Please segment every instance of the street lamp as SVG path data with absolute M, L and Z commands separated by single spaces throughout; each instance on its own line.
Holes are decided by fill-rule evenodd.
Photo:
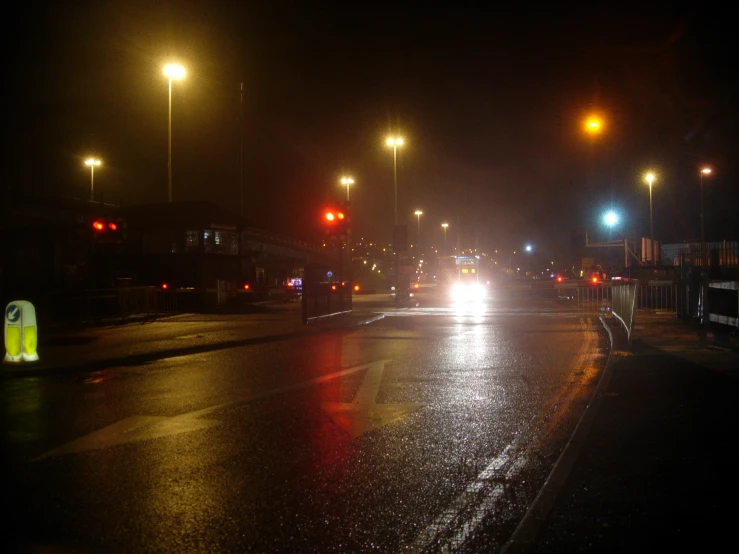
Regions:
M 709 175 L 712 171 L 710 168 L 706 167 L 700 170 L 700 184 L 701 196 L 700 207 L 701 235 L 702 255 L 705 255 L 705 246 L 704 223 L 704 209 L 703 186 L 703 179 L 704 175 Z
M 585 120 L 584 125 L 585 132 L 591 135 L 596 135 L 602 132 L 603 123 L 599 117 L 593 115 L 589 117 Z
M 444 233 L 444 254 L 447 255 L 447 233 L 448 223 L 442 223 L 441 225 L 443 229 Z
M 185 75 L 185 70 L 181 65 L 175 64 L 169 64 L 164 66 L 164 73 L 168 78 L 168 97 L 169 101 L 168 114 L 168 202 L 172 203 L 172 157 L 171 153 L 172 147 L 172 130 L 172 82 L 174 79 L 181 80 Z
M 94 193 L 94 167 L 102 165 L 99 159 L 90 158 L 85 161 L 85 165 L 89 166 L 91 171 L 91 181 L 90 196 L 90 200 L 93 201 Z
M 394 195 L 395 199 L 394 214 L 394 224 L 397 225 L 398 223 L 398 213 L 397 190 L 397 149 L 399 146 L 403 146 L 404 142 L 402 137 L 388 137 L 386 141 L 387 146 L 392 147 L 394 155 Z
M 347 204 L 349 201 L 349 193 L 350 185 L 354 184 L 355 181 L 350 177 L 343 177 L 341 180 L 342 185 L 346 186 L 347 196 Z
M 417 242 L 420 247 L 420 216 L 424 213 L 420 210 L 416 210 L 414 213 L 417 217 Z
M 531 253 L 533 249 L 532 245 L 528 244 L 525 247 L 526 252 Z
M 648 172 L 645 176 L 645 179 L 649 186 L 649 199 L 650 221 L 650 240 L 653 243 L 653 228 L 652 205 L 652 186 L 655 176 L 652 172 Z M 650 253 L 653 248 L 653 244 L 652 244 L 650 244 Z

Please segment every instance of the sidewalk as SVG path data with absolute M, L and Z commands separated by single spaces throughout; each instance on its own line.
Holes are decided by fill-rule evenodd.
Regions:
M 739 463 L 734 454 L 739 428 L 739 343 L 736 337 L 708 335 L 708 343 L 700 341 L 696 324 L 675 319 L 674 315 L 637 315 L 632 350 L 624 351 L 624 334 L 609 320 L 615 342 L 604 385 L 593 402 L 595 413 L 591 427 L 579 447 L 575 462 L 533 544 L 519 545 L 510 551 L 551 552 L 704 552 L 731 549 L 735 541 Z
M 55 375 L 68 371 L 95 371 L 123 365 L 137 365 L 161 359 L 221 349 L 296 338 L 317 333 L 359 325 L 373 317 L 372 310 L 359 310 L 350 315 L 338 316 L 317 321 L 307 325 L 301 324 L 301 304 L 277 305 L 260 313 L 215 315 L 203 314 L 183 314 L 151 320 L 131 321 L 124 323 L 114 321 L 101 325 L 71 328 L 40 329 L 38 350 L 40 361 L 30 364 L 14 365 L 6 364 L 0 365 L 0 378 L 46 375 Z

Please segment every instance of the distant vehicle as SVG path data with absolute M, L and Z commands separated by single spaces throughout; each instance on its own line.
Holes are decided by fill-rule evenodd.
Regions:
M 458 256 L 456 259 L 456 279 L 451 283 L 450 293 L 452 300 L 456 302 L 473 302 L 483 300 L 487 295 L 487 288 L 484 282 L 480 280 L 479 263 L 479 259 L 474 256 Z

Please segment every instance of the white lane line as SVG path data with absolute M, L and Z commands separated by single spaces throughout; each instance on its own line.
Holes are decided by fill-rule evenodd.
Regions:
M 472 538 L 485 517 L 494 512 L 497 502 L 505 492 L 506 484 L 512 481 L 527 463 L 528 453 L 526 449 L 518 453 L 520 443 L 525 436 L 530 444 L 536 437 L 530 437 L 528 431 L 534 427 L 539 415 L 537 414 L 517 436 L 477 477 L 437 518 L 418 535 L 414 541 L 403 548 L 402 552 L 422 553 L 431 550 L 442 552 L 454 552 L 463 547 L 466 541 Z M 577 353 L 572 366 L 574 371 L 586 368 L 591 357 L 591 343 L 595 333 L 586 332 L 584 341 Z M 443 536 L 453 531 L 458 526 L 457 532 L 450 536 Z M 472 516 L 464 515 L 473 508 Z M 484 492 L 487 487 L 489 492 Z
M 408 552 L 415 553 L 425 552 L 432 544 L 439 544 L 436 539 L 439 534 L 452 529 L 455 523 L 470 505 L 480 502 L 480 492 L 484 490 L 487 485 L 509 475 L 501 474 L 501 470 L 511 463 L 511 456 L 517 445 L 518 438 L 504 449 L 502 453 L 495 458 L 460 495 L 455 498 L 448 507 L 409 544 L 403 550 Z M 460 540 L 464 541 L 468 535 L 472 533 L 479 522 L 473 522 L 469 520 L 453 538 L 444 540 L 447 549 Z M 496 485 L 482 500 L 482 504 L 485 508 L 484 513 L 488 512 L 503 491 L 503 485 Z

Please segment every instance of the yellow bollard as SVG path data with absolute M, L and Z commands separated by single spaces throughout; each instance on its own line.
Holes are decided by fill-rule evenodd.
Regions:
M 35 309 L 32 303 L 20 300 L 9 303 L 5 311 L 5 320 L 4 331 L 6 353 L 4 359 L 4 363 L 18 363 L 38 361 L 37 345 L 38 335 Z

